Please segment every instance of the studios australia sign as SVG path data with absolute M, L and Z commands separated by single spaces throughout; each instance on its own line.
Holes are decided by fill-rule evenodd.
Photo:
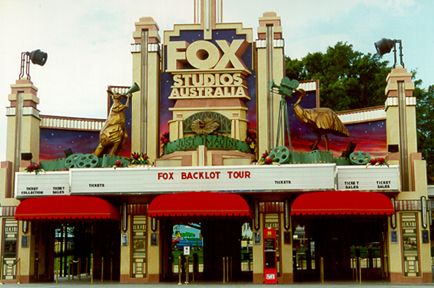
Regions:
M 166 72 L 171 73 L 172 75 L 173 84 L 170 88 L 169 99 L 194 98 L 229 98 L 233 97 L 238 98 L 248 98 L 248 93 L 245 80 L 246 76 L 250 74 L 249 70 L 250 62 L 247 66 L 242 57 L 251 46 L 245 39 L 216 39 L 214 40 L 198 40 L 191 42 L 184 40 L 169 41 L 167 47 Z

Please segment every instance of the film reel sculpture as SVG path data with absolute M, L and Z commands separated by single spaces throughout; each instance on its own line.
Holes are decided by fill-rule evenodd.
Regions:
M 99 160 L 97 156 L 93 154 L 85 154 L 78 153 L 68 156 L 65 160 L 65 167 L 69 169 L 72 168 L 94 168 L 98 166 L 99 162 Z
M 289 163 L 291 159 L 290 157 L 291 155 L 290 151 L 287 147 L 283 146 L 278 146 L 271 150 L 269 157 L 273 159 L 273 162 L 275 162 L 279 164 L 287 164 Z

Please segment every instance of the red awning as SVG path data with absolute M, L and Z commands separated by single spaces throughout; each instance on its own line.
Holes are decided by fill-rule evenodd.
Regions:
M 389 198 L 381 193 L 371 192 L 347 191 L 329 191 L 325 192 L 315 192 L 303 194 L 297 197 L 293 203 L 291 209 L 291 215 L 391 215 L 394 213 L 394 209 Z
M 251 217 L 250 207 L 242 197 L 236 194 L 215 192 L 185 192 L 187 193 L 166 194 L 155 197 L 150 204 L 148 210 L 148 215 L 152 217 L 177 216 L 244 216 Z
M 110 220 L 116 220 L 120 219 L 118 210 L 106 200 L 97 197 L 79 196 L 44 196 L 46 197 L 30 198 L 22 201 L 16 209 L 15 219 L 20 220 L 42 220 L 87 219 Z

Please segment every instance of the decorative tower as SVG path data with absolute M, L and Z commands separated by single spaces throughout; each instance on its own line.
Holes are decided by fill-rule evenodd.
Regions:
M 132 151 L 146 152 L 151 159 L 156 159 L 159 155 L 159 100 L 160 51 L 160 45 L 159 28 L 155 21 L 150 17 L 144 17 L 135 23 L 136 30 L 133 33 L 134 42 L 132 45 L 133 67 L 133 80 L 139 84 L 140 88 L 140 97 L 132 97 L 132 141 L 131 146 Z
M 270 150 L 276 146 L 275 141 L 278 122 L 279 108 L 279 96 L 271 93 L 270 89 L 272 81 L 279 83 L 284 76 L 284 41 L 282 37 L 282 30 L 280 17 L 274 12 L 266 12 L 259 18 L 258 37 L 256 42 L 257 56 L 257 112 L 258 134 L 267 136 L 259 137 L 258 151 Z M 280 138 L 283 139 L 283 134 Z
M 385 91 L 387 98 L 385 105 L 386 112 L 387 138 L 387 142 L 389 149 L 393 154 L 391 154 L 392 161 L 399 159 L 401 170 L 401 191 L 410 191 L 412 186 L 412 181 L 410 176 L 409 167 L 411 166 L 410 157 L 414 157 L 417 151 L 416 109 L 415 111 L 416 99 L 413 95 L 414 85 L 411 79 L 411 73 L 401 66 L 394 67 L 387 77 L 387 85 Z
M 397 66 L 391 70 L 387 78 L 387 85 L 385 91 L 387 97 L 386 104 L 387 141 L 389 149 L 391 163 L 399 161 L 401 180 L 401 191 L 394 200 L 395 212 L 391 219 L 389 228 L 392 236 L 389 240 L 389 254 L 390 276 L 391 282 L 410 283 L 427 283 L 432 281 L 431 259 L 429 235 L 429 218 L 430 211 L 427 201 L 428 196 L 427 187 L 426 164 L 417 150 L 416 109 L 416 99 L 413 95 L 414 85 L 411 79 L 411 74 L 403 67 Z M 394 239 L 398 237 L 392 235 L 399 235 L 398 240 Z
M 17 80 L 16 83 L 11 85 L 11 94 L 9 95 L 10 107 L 7 108 L 7 131 L 7 160 L 14 163 L 14 171 L 17 172 L 22 167 L 21 160 L 22 153 L 32 153 L 32 161 L 37 162 L 39 161 L 39 145 L 40 141 L 39 126 L 41 121 L 37 107 L 39 103 L 39 99 L 37 96 L 38 89 L 35 87 L 30 79 L 23 78 Z M 26 135 L 26 137 L 22 137 L 22 135 Z

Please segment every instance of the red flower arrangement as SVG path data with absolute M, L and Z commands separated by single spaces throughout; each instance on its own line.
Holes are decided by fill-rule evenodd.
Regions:
M 265 151 L 262 155 L 258 162 L 258 163 L 262 165 L 266 164 L 264 165 L 269 165 L 273 163 L 273 158 L 269 155 L 268 151 Z
M 369 163 L 368 166 L 379 166 L 386 165 L 388 168 L 389 166 L 385 158 L 381 157 L 377 157 L 379 158 L 371 158 Z
M 169 132 L 165 132 L 165 134 L 164 132 L 160 138 L 160 140 L 163 146 L 167 144 L 168 143 L 170 138 L 169 137 Z
M 40 163 L 30 162 L 30 163 L 25 169 L 26 171 L 30 173 L 35 172 L 35 174 L 37 174 L 44 171 L 41 167 Z
M 132 156 L 128 159 L 131 164 L 135 164 L 136 165 L 138 164 L 145 165 L 149 164 L 149 158 L 146 153 L 133 152 L 131 155 Z

